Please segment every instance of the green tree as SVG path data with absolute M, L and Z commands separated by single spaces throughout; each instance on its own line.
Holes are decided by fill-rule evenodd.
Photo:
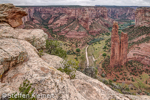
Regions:
M 107 54 L 105 53 L 104 53 L 101 55 L 105 58 Z
M 46 40 L 46 48 L 48 53 L 52 55 L 56 55 L 62 58 L 66 58 L 67 56 L 67 52 L 62 49 L 62 47 L 61 47 L 59 42 L 55 40 Z
M 76 52 L 78 52 L 79 54 L 80 50 L 79 47 L 78 49 L 77 47 Z
M 75 60 L 67 60 L 69 61 L 65 61 L 61 62 L 63 66 L 63 67 L 58 68 L 59 71 L 64 72 L 69 75 L 71 79 L 74 79 L 75 78 L 75 74 L 77 69 L 79 66 L 79 62 Z

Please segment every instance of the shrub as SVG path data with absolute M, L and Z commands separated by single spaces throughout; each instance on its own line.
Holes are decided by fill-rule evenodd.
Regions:
M 39 50 L 39 53 L 38 53 L 40 57 L 43 56 L 43 50 Z
M 118 80 L 115 78 L 112 80 L 115 82 Z
M 107 85 L 109 84 L 107 80 L 104 80 L 103 83 Z
M 105 53 L 104 53 L 101 55 L 105 58 L 107 54 Z
M 19 88 L 19 92 L 20 92 L 18 96 L 17 92 L 13 94 L 12 95 L 10 99 L 11 100 L 37 100 L 36 97 L 33 96 L 33 93 L 35 89 L 30 87 L 32 86 L 30 85 L 32 85 L 29 80 L 26 79 L 20 86 Z M 21 94 L 21 95 L 20 96 L 20 94 Z
M 80 49 L 78 48 L 77 47 L 76 52 L 80 52 Z
M 109 80 L 109 85 L 113 84 L 112 83 L 112 80 L 110 78 Z
M 100 75 L 103 77 L 105 77 L 105 74 L 103 73 Z
M 65 61 L 61 62 L 63 66 L 57 69 L 60 70 L 62 72 L 64 72 L 69 75 L 71 79 L 74 79 L 75 78 L 75 74 L 77 69 L 79 66 L 78 67 L 79 62 L 74 60 L 67 60 L 69 61 Z
M 67 56 L 67 55 L 66 51 L 63 50 L 61 46 L 60 48 L 60 43 L 59 42 L 54 40 L 55 41 L 51 40 L 46 40 L 46 48 L 48 53 L 54 55 L 56 55 L 62 58 L 66 58 Z

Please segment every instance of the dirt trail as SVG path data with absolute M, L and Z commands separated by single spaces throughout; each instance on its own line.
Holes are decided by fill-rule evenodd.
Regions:
M 87 50 L 89 46 L 90 45 L 88 45 L 85 50 L 86 55 L 87 67 L 89 67 L 89 62 Z

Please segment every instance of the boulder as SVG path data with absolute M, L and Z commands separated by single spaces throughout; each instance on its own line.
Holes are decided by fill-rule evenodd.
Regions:
M 31 29 L 27 30 L 21 29 L 15 29 L 9 26 L 3 26 L 3 24 L 0 24 L 0 38 L 12 38 L 21 40 L 25 40 L 29 42 L 33 45 L 38 49 L 46 48 L 45 47 L 46 40 L 48 37 L 47 35 L 43 30 L 39 29 Z
M 0 4 L 0 22 L 7 22 L 10 26 L 14 27 L 18 27 L 18 26 L 22 25 L 23 21 L 22 23 L 22 17 L 26 16 L 28 14 L 24 11 L 22 10 L 24 9 L 16 7 L 12 4 Z

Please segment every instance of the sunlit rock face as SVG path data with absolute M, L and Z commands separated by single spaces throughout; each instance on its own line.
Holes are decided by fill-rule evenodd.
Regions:
M 24 11 L 22 10 L 24 9 L 16 7 L 12 4 L 0 4 L 0 22 L 6 22 L 10 25 L 12 26 L 10 27 L 17 27 L 21 25 L 22 25 L 22 17 L 26 16 L 28 14 Z
M 150 8 L 144 7 L 140 7 L 142 8 L 138 8 L 136 9 L 135 20 L 135 25 L 138 26 L 145 26 L 150 27 Z

